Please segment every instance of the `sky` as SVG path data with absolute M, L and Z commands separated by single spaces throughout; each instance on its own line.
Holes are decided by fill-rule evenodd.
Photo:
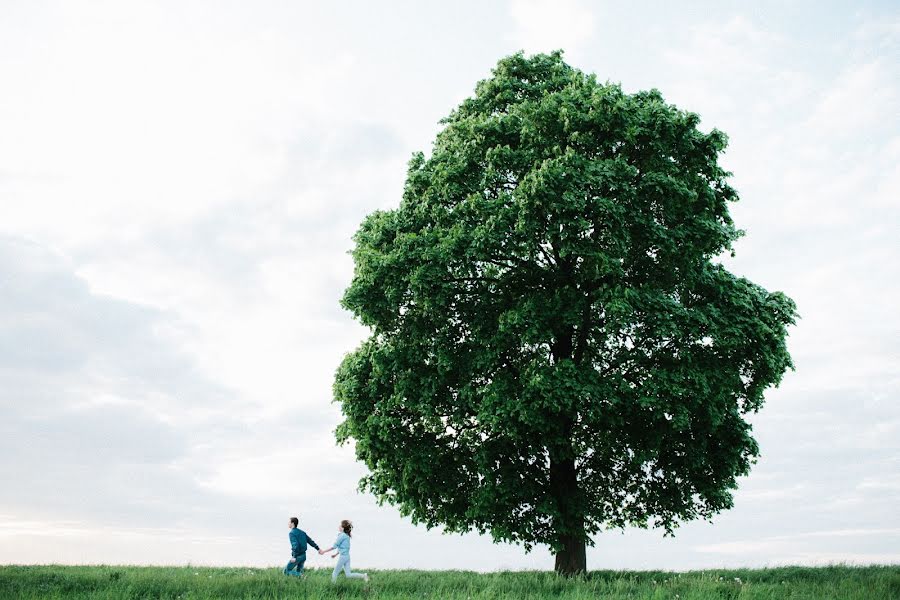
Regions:
M 431 569 L 550 569 L 554 563 L 546 545 L 529 552 L 475 534 L 451 535 L 418 527 L 356 488 L 366 469 L 332 435 L 342 416 L 330 397 L 334 369 L 369 333 L 337 303 L 352 276 L 351 237 L 366 213 L 398 206 L 409 156 L 430 149 L 439 123 L 506 54 L 564 49 L 566 62 L 632 92 L 657 87 L 669 102 L 702 115 L 701 128 L 725 130 L 731 142 L 722 160 L 742 198 L 730 210 L 745 235 L 721 261 L 734 273 L 795 299 L 801 317 L 787 341 L 796 366 L 751 419 L 762 456 L 735 493 L 735 507 L 713 519 L 685 524 L 669 539 L 658 530 L 613 530 L 598 534 L 587 558 L 591 569 L 687 569 L 794 564 L 900 563 L 900 252 L 900 9 L 890 3 L 772 2 L 594 3 L 575 0 L 488 2 L 59 2 L 3 0 L 0 4 L 0 563 L 278 565 L 288 559 L 287 519 L 295 514 L 313 539 L 330 545 L 342 518 L 354 520 L 354 567 Z M 331 565 L 316 553 L 307 565 Z

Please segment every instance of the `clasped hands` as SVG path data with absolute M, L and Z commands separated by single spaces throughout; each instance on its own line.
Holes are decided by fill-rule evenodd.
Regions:
M 319 549 L 318 552 L 321 555 L 325 554 L 327 551 L 328 550 Z M 336 558 L 338 555 L 338 553 L 335 553 L 331 555 L 332 558 Z

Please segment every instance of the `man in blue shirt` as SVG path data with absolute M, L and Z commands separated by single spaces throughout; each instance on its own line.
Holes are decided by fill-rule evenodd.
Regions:
M 307 544 L 319 551 L 319 546 L 302 530 L 298 528 L 299 522 L 297 517 L 291 517 L 289 523 L 290 530 L 289 536 L 292 558 L 287 564 L 284 570 L 284 575 L 290 575 L 299 577 L 303 575 L 303 568 L 306 558 Z

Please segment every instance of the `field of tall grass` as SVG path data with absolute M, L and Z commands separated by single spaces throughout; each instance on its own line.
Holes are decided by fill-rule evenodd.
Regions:
M 710 570 L 687 572 L 641 571 L 594 571 L 583 577 L 571 579 L 560 578 L 551 572 L 504 572 L 483 574 L 463 571 L 370 571 L 371 582 L 339 579 L 337 586 L 330 583 L 330 571 L 312 569 L 304 579 L 287 578 L 278 569 L 170 567 L 83 566 L 0 566 L 0 598 L 22 600 L 53 598 L 77 600 L 136 599 L 324 599 L 339 598 L 468 600 L 473 599 L 634 599 L 721 600 L 725 599 L 900 600 L 900 566 L 870 566 L 782 567 L 762 569 Z

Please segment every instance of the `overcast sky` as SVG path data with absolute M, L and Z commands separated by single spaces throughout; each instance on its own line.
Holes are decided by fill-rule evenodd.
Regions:
M 332 437 L 341 416 L 329 393 L 335 367 L 368 333 L 337 305 L 351 277 L 350 237 L 367 212 L 397 206 L 410 153 L 429 149 L 439 122 L 505 54 L 564 49 L 567 62 L 635 91 L 656 86 L 670 102 L 702 115 L 702 127 L 723 129 L 732 140 L 724 161 L 742 198 L 731 214 L 747 235 L 736 243 L 737 257 L 721 259 L 733 272 L 795 299 L 802 318 L 788 339 L 796 365 L 753 421 L 762 456 L 735 496 L 735 508 L 714 520 L 684 525 L 673 540 L 656 531 L 605 532 L 588 553 L 589 568 L 690 568 L 792 564 L 900 562 L 900 259 L 897 242 L 900 222 L 900 9 L 887 3 L 747 2 L 604 4 L 573 0 L 490 2 L 55 2 L 3 0 L 0 11 L 0 563 L 139 563 L 276 565 L 288 558 L 286 519 L 293 514 L 316 541 L 331 544 L 339 518 L 355 520 L 354 565 L 381 568 L 553 568 L 546 546 L 526 555 L 521 548 L 418 528 L 355 489 L 364 469 Z M 331 562 L 316 555 L 307 564 L 323 567 Z

